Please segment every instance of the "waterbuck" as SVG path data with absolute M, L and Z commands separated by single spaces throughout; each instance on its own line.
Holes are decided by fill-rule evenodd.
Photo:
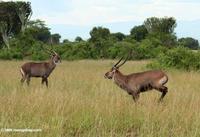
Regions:
M 47 62 L 43 62 L 37 63 L 33 62 L 29 62 L 22 65 L 20 71 L 22 75 L 21 83 L 24 83 L 25 79 L 27 83 L 27 85 L 29 85 L 31 77 L 38 77 L 42 78 L 42 82 L 41 82 L 43 85 L 45 81 L 47 88 L 48 86 L 48 78 L 49 76 L 55 68 L 57 63 L 60 62 L 61 62 L 60 56 L 54 51 L 49 50 L 49 52 L 47 52 L 51 55 L 51 59 Z
M 160 70 L 154 70 L 136 73 L 134 73 L 127 75 L 122 74 L 119 70 L 120 67 L 127 61 L 128 57 L 124 60 L 124 62 L 119 65 L 118 64 L 122 61 L 123 57 L 111 68 L 111 70 L 106 73 L 104 77 L 110 79 L 114 78 L 114 82 L 121 88 L 125 90 L 126 90 L 129 95 L 132 95 L 134 101 L 136 102 L 139 98 L 140 93 L 154 89 L 162 93 L 162 94 L 159 100 L 162 101 L 162 100 L 168 91 L 168 88 L 165 86 L 163 86 L 167 83 L 168 79 L 167 75 L 163 72 Z

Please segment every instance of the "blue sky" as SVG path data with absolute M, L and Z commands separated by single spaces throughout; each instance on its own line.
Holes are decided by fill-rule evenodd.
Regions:
M 61 34 L 63 40 L 66 38 L 72 40 L 77 36 L 81 36 L 85 39 L 89 38 L 89 31 L 95 26 L 99 26 L 108 27 L 111 32 L 122 32 L 128 35 L 130 30 L 133 26 L 142 24 L 146 18 L 154 16 L 158 17 L 171 16 L 175 17 L 177 20 L 177 27 L 175 31 L 178 37 L 193 37 L 200 40 L 200 0 L 28 0 L 32 3 L 33 14 L 32 19 L 40 19 L 45 21 L 47 25 L 51 28 L 51 33 L 57 33 Z

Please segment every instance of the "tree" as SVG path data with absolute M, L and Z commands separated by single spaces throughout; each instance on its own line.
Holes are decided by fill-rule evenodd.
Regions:
M 9 38 L 11 35 L 11 31 L 13 26 L 8 25 L 7 22 L 1 21 L 0 22 L 0 33 L 5 44 L 8 49 L 10 49 Z
M 93 54 L 93 58 L 102 58 L 107 57 L 108 48 L 112 45 L 112 42 L 110 40 L 111 35 L 109 29 L 101 27 L 94 27 L 90 32 L 91 39 L 90 37 L 89 41 L 91 44 L 91 48 L 93 49 L 91 49 Z
M 96 42 L 100 40 L 108 40 L 110 36 L 110 32 L 109 29 L 101 27 L 94 27 L 90 32 L 91 39 L 90 37 L 89 41 L 94 42 Z
M 53 44 L 59 44 L 60 42 L 60 38 L 61 38 L 60 34 L 56 33 L 54 34 L 52 34 L 50 38 L 50 43 Z
M 78 35 L 75 39 L 76 42 L 80 42 L 84 40 L 79 36 Z
M 112 36 L 114 40 L 118 41 L 122 41 L 126 38 L 125 34 L 121 33 L 122 32 L 118 32 L 116 33 L 111 33 L 111 38 Z
M 12 26 L 12 25 L 16 27 L 12 27 L 11 32 L 11 33 L 16 34 L 18 34 L 19 33 L 21 28 L 21 24 L 18 16 L 16 13 L 16 2 L 15 2 L 9 1 L 11 2 L 0 2 L 0 21 L 6 22 L 9 25 L 7 26 Z
M 150 17 L 152 18 L 147 18 L 144 22 L 144 26 L 145 26 L 148 32 L 150 37 L 155 37 L 159 39 L 162 43 L 162 45 L 163 45 L 167 47 L 171 47 L 175 46 L 177 42 L 177 38 L 174 32 L 174 30 L 176 26 L 176 20 L 172 17 L 156 18 L 158 17 Z
M 150 17 L 152 18 L 148 18 L 144 21 L 144 25 L 149 33 L 164 33 L 171 34 L 173 33 L 176 26 L 176 20 L 172 17 L 156 18 L 158 17 Z
M 26 2 L 18 1 L 20 2 L 16 2 L 16 8 L 15 6 L 16 12 L 20 20 L 21 24 L 21 30 L 23 33 L 29 20 L 32 14 L 31 4 L 30 2 Z
M 45 25 L 44 21 L 38 20 L 34 20 L 36 21 L 29 21 L 27 25 L 26 34 L 28 33 L 28 34 L 32 35 L 33 38 L 37 40 L 41 41 L 45 43 L 48 43 L 51 37 L 50 29 L 47 27 L 46 28 L 46 23 Z
M 108 40 L 110 35 L 110 30 L 106 28 L 100 27 L 94 27 L 90 32 L 91 39 L 90 37 L 89 41 L 95 42 L 102 39 L 103 40 Z
M 138 41 L 140 41 L 144 39 L 145 39 L 146 35 L 147 37 L 148 32 L 144 25 L 138 25 L 140 26 L 136 26 L 131 29 L 130 33 L 131 37 Z
M 199 44 L 198 40 L 195 39 L 190 37 L 185 37 L 187 38 L 180 38 L 178 41 L 178 45 L 181 46 L 189 48 L 195 50 L 199 48 Z
M 64 39 L 63 42 L 64 43 L 68 43 L 71 42 L 67 39 Z
M 25 5 L 26 5 L 26 2 L 15 2 L 11 1 L 9 2 L 0 2 L 0 14 L 1 30 L 1 36 L 0 40 L 2 40 L 8 49 L 9 47 L 10 49 L 9 43 L 9 39 L 20 33 L 22 24 L 19 17 L 16 12 L 18 9 L 17 7 L 22 4 Z

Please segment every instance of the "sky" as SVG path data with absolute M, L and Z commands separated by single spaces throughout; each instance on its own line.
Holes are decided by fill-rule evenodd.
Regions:
M 47 26 L 51 28 L 51 33 L 59 33 L 62 37 L 64 39 L 74 40 L 76 36 L 80 36 L 85 39 L 90 37 L 89 33 L 91 29 L 95 26 L 100 26 L 109 28 L 111 32 L 121 32 L 125 34 L 129 34 L 131 29 L 132 28 L 137 25 L 141 25 L 146 18 L 154 16 L 157 17 L 172 17 L 176 18 L 177 22 L 177 26 L 175 32 L 179 38 L 184 37 L 192 37 L 196 39 L 200 40 L 200 0 L 29 0 L 32 6 L 33 14 L 31 19 L 40 19 L 46 22 Z M 3 0 L 8 1 L 10 0 Z

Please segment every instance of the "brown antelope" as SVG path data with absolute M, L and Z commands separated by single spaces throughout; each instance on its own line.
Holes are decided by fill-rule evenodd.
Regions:
M 48 78 L 49 76 L 55 68 L 57 63 L 60 62 L 61 62 L 60 56 L 54 51 L 49 50 L 50 56 L 51 54 L 51 59 L 47 62 L 43 62 L 37 63 L 33 62 L 29 62 L 22 65 L 20 71 L 22 75 L 21 83 L 24 83 L 25 79 L 27 83 L 27 85 L 29 85 L 31 77 L 38 77 L 42 78 L 42 82 L 41 82 L 43 85 L 45 81 L 47 88 L 48 86 Z
M 139 98 L 140 93 L 154 89 L 155 89 L 162 93 L 162 94 L 159 100 L 162 101 L 162 100 L 168 91 L 168 88 L 165 86 L 163 86 L 167 83 L 168 79 L 167 75 L 163 72 L 159 70 L 154 70 L 136 73 L 134 73 L 127 75 L 122 74 L 119 70 L 120 67 L 127 61 L 128 57 L 124 60 L 124 62 L 119 65 L 118 65 L 121 61 L 124 58 L 122 57 L 111 69 L 111 70 L 106 73 L 104 77 L 110 79 L 114 78 L 114 82 L 121 88 L 127 91 L 129 95 L 132 95 L 134 101 L 136 102 Z

